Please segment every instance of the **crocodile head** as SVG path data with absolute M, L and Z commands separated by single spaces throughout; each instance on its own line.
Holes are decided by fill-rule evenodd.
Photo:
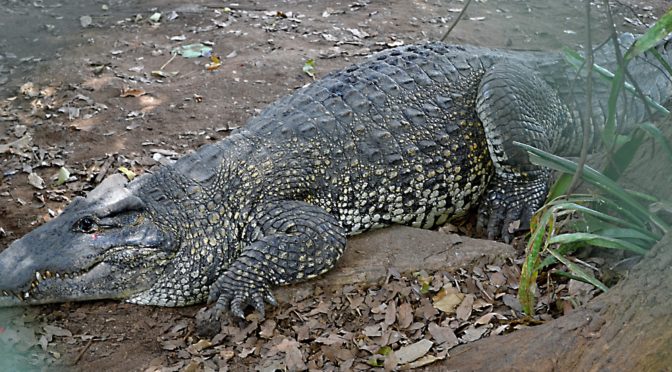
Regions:
M 122 175 L 109 177 L 85 198 L 78 197 L 56 218 L 46 223 L 13 243 L 0 254 L 0 307 L 111 298 L 116 299 L 125 299 L 149 289 L 162 273 L 177 249 L 174 238 L 154 223 L 143 201 L 127 189 Z

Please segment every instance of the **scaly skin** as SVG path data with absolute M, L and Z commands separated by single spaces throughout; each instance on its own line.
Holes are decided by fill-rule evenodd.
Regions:
M 582 82 L 566 83 L 574 74 L 559 55 L 516 52 L 430 43 L 385 51 L 364 62 L 332 74 L 272 104 L 240 130 L 220 142 L 206 146 L 168 166 L 128 183 L 120 176 L 110 177 L 84 199 L 77 199 L 60 216 L 11 244 L 0 256 L 0 306 L 110 298 L 141 304 L 178 307 L 208 300 L 242 318 L 244 306 L 251 305 L 263 315 L 265 302 L 274 303 L 270 288 L 311 278 L 330 270 L 343 253 L 347 236 L 396 223 L 431 229 L 480 205 L 479 222 L 491 238 L 509 238 L 509 223 L 528 218 L 545 197 L 548 171 L 530 164 L 526 155 L 512 144 L 515 140 L 561 154 L 577 153 L 581 142 L 582 93 L 567 89 Z M 634 75 L 648 81 L 647 88 L 655 100 L 669 96 L 670 84 L 644 62 L 630 68 Z M 638 102 L 628 101 L 622 105 L 631 118 L 639 119 L 644 111 Z M 606 90 L 597 91 L 594 118 L 601 119 Z M 604 53 L 601 62 L 609 63 L 609 53 Z

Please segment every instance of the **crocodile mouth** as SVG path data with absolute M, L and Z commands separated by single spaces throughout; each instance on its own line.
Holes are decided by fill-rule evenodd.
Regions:
M 20 290 L 16 291 L 8 290 L 2 290 L 0 293 L 0 306 L 2 306 L 4 302 L 13 302 L 15 305 L 28 304 L 31 298 L 41 283 L 46 280 L 66 280 L 83 275 L 86 271 L 63 273 L 53 273 L 48 270 L 41 271 L 43 272 L 35 271 L 34 279 L 30 284 L 27 290 Z
M 127 298 L 134 294 L 148 289 L 148 282 L 147 277 L 157 272 L 157 268 L 164 266 L 170 260 L 170 256 L 155 247 L 124 246 L 115 248 L 108 251 L 101 257 L 84 268 L 76 271 L 58 272 L 51 270 L 43 270 L 35 271 L 30 282 L 20 289 L 0 289 L 0 307 L 25 306 L 59 302 L 97 300 L 104 299 L 122 299 Z

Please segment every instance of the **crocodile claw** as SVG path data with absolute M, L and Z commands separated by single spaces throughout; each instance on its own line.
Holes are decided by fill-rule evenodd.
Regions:
M 215 309 L 218 316 L 222 313 L 228 311 L 234 316 L 238 318 L 245 319 L 244 309 L 248 306 L 252 306 L 259 314 L 261 320 L 265 318 L 265 301 L 273 306 L 277 306 L 277 301 L 271 293 L 269 288 L 262 280 L 256 281 L 256 284 L 240 281 L 233 278 L 225 274 L 211 286 L 208 301 L 209 304 L 215 303 Z
M 479 209 L 477 223 L 477 231 L 486 233 L 489 240 L 500 238 L 507 243 L 511 242 L 516 229 L 511 229 L 513 222 L 520 221 L 520 226 L 528 226 L 530 218 L 541 205 L 547 193 L 548 188 L 545 180 L 541 177 L 519 182 L 497 179 L 493 180 L 489 188 L 484 195 Z

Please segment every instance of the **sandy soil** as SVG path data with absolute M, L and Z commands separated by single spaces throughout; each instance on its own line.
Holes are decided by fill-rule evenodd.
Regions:
M 238 127 L 267 104 L 312 80 L 302 69 L 307 59 L 314 59 L 316 77 L 363 59 L 368 54 L 396 45 L 440 39 L 464 3 L 457 1 L 367 1 L 351 2 L 311 1 L 242 1 L 229 5 L 208 1 L 149 0 L 140 5 L 126 0 L 98 1 L 83 5 L 73 0 L 64 0 L 57 4 L 0 0 L 0 145 L 31 137 L 19 154 L 0 153 L 0 250 L 64 207 L 72 196 L 84 193 L 121 165 L 138 173 L 226 136 L 230 129 Z M 79 370 L 143 370 L 150 366 L 169 366 L 176 357 L 156 340 L 169 328 L 193 317 L 200 307 L 165 309 L 135 306 L 111 302 L 46 306 L 39 309 L 41 319 L 58 324 L 73 334 L 93 335 L 70 345 L 60 343 L 48 350 Z M 505 48 L 553 50 L 565 45 L 579 47 L 585 34 L 585 15 L 582 3 L 570 0 L 536 2 L 491 0 L 472 3 L 465 17 L 453 31 L 447 41 Z M 617 27 L 636 31 L 637 14 L 648 24 L 668 6 L 666 1 L 625 1 L 614 8 Z M 170 57 L 174 47 L 201 42 L 211 46 L 214 54 L 221 58 L 221 67 L 211 71 L 206 68 L 207 58 Z M 592 6 L 596 38 L 606 35 L 606 19 L 600 6 Z M 63 185 L 55 186 L 53 179 L 62 165 L 75 177 Z M 27 177 L 33 173 L 41 177 L 47 186 L 38 190 Z M 156 12 L 163 14 L 159 23 L 147 20 Z

